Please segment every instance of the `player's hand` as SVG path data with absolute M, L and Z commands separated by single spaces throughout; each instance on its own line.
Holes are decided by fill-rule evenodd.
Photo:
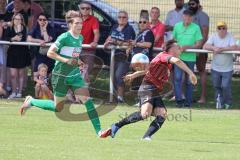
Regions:
M 193 85 L 196 85 L 197 83 L 197 78 L 195 74 L 193 73 L 189 75 L 190 81 Z
M 78 62 L 78 67 L 79 65 L 81 69 L 81 66 L 83 69 L 85 64 L 84 63 L 84 62 L 79 59 Z
M 98 44 L 97 42 L 93 42 L 91 44 L 90 42 L 90 46 L 93 48 L 96 48 Z
M 66 63 L 69 65 L 78 66 L 78 60 L 73 58 L 69 59 L 68 59 Z
M 130 85 L 133 79 L 133 75 L 131 74 L 129 74 L 123 77 L 124 81 L 127 85 Z

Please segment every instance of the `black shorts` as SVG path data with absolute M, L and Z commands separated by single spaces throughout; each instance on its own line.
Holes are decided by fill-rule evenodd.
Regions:
M 140 107 L 145 103 L 149 102 L 150 103 L 152 104 L 154 110 L 155 107 L 156 108 L 165 108 L 165 106 L 160 95 L 159 96 L 159 91 L 155 85 L 149 83 L 143 82 L 140 87 L 138 91 L 138 95 L 140 102 Z

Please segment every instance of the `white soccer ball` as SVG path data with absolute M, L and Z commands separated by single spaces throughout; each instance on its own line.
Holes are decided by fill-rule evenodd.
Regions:
M 145 69 L 149 63 L 150 62 L 148 56 L 142 53 L 138 53 L 134 55 L 131 60 L 131 67 L 134 68 L 132 69 L 136 71 L 145 70 Z

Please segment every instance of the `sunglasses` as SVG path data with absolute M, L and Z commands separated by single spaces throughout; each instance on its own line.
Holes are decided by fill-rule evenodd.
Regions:
M 216 29 L 221 30 L 226 30 L 226 27 L 219 27 Z
M 139 24 L 143 24 L 141 23 L 146 24 L 147 24 L 147 21 L 139 21 Z
M 14 18 L 14 20 L 23 20 L 19 18 L 18 18 Z
M 82 7 L 79 9 L 84 10 L 90 10 L 92 8 L 88 7 Z
M 118 19 L 126 19 L 128 17 L 124 16 L 118 16 Z
M 40 18 L 37 20 L 42 21 L 46 21 L 46 19 Z
M 195 6 L 197 4 L 195 3 L 188 3 L 189 6 Z

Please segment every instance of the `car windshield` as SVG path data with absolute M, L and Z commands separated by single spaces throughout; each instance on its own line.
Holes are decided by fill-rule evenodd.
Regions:
M 106 3 L 101 1 L 92 1 L 90 2 L 99 8 L 101 8 L 104 12 L 110 16 L 115 20 L 117 20 L 117 16 L 118 16 L 119 9 L 115 8 L 109 4 Z

